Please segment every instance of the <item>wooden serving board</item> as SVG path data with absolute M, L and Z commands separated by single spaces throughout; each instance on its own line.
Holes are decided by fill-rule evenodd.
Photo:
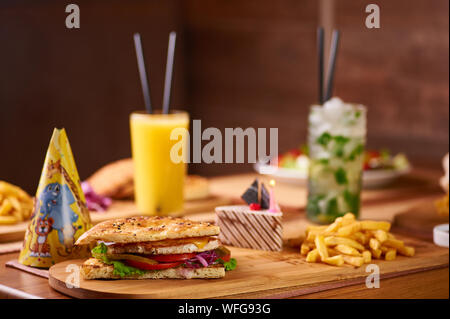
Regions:
M 116 201 L 104 212 L 91 212 L 90 214 L 92 222 L 94 225 L 109 219 L 129 217 L 141 215 L 135 205 L 133 201 L 127 200 L 129 201 Z M 215 211 L 214 210 L 215 207 L 232 203 L 230 199 L 223 198 L 216 196 L 210 196 L 210 197 L 203 199 L 188 201 L 185 202 L 185 207 L 182 215 L 188 215 Z M 0 225 L 0 243 L 22 240 L 29 222 L 28 221 L 12 225 Z
M 63 294 L 78 298 L 175 298 L 179 299 L 190 298 L 259 298 L 263 297 L 278 298 L 291 297 L 356 284 L 364 285 L 367 274 L 364 267 L 356 268 L 350 266 L 338 267 L 321 264 L 315 264 L 307 263 L 297 250 L 289 249 L 279 253 L 229 247 L 233 256 L 238 260 L 238 267 L 233 271 L 227 272 L 225 278 L 219 279 L 202 279 L 180 280 L 175 279 L 155 280 L 86 280 L 80 279 L 80 288 L 67 288 L 65 281 L 72 272 L 66 272 L 66 267 L 70 264 L 81 265 L 84 260 L 70 260 L 55 265 L 49 269 L 49 285 Z M 416 249 L 416 256 L 411 258 L 400 256 L 395 261 L 373 261 L 380 266 L 381 279 L 393 277 L 422 271 L 447 267 L 449 263 L 448 249 L 435 246 L 430 243 L 408 238 L 403 238 L 408 245 L 413 245 Z
M 10 242 L 14 241 L 23 240 L 25 232 L 26 229 L 29 223 L 28 221 L 10 225 L 0 225 L 0 243 L 6 242 Z

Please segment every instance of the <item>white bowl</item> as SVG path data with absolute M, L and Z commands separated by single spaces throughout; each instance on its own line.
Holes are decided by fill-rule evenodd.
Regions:
M 435 227 L 434 226 L 433 233 L 433 239 L 435 244 L 442 247 L 449 247 L 449 224 L 442 224 Z
M 254 165 L 254 169 L 260 174 L 270 176 L 282 182 L 298 185 L 306 185 L 308 174 L 297 169 L 281 168 L 274 167 L 270 165 L 258 163 Z M 385 186 L 390 184 L 400 177 L 407 174 L 411 171 L 410 167 L 401 170 L 385 169 L 366 171 L 363 172 L 363 188 L 376 188 Z

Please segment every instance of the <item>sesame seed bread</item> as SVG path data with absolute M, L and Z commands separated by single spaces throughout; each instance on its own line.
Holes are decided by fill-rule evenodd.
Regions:
M 109 220 L 98 224 L 80 236 L 75 245 L 80 245 L 89 244 L 98 241 L 121 243 L 132 243 L 152 241 L 158 241 L 170 239 L 211 236 L 215 236 L 219 234 L 220 228 L 210 223 L 192 221 L 180 218 L 171 217 L 149 216 L 142 216 L 138 217 L 134 217 Z
M 140 275 L 133 275 L 121 277 L 118 275 L 114 275 L 114 268 L 112 265 L 108 265 L 95 258 L 91 258 L 84 262 L 81 268 L 81 272 L 84 278 L 88 280 L 97 279 L 175 279 L 189 279 L 193 278 L 200 279 L 204 279 L 221 278 L 225 276 L 225 268 L 221 265 L 213 265 L 204 268 L 190 269 L 181 267 L 159 270 L 152 270 Z

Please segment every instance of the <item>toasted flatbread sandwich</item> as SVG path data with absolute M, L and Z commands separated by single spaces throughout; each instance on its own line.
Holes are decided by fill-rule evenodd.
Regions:
M 93 257 L 87 260 L 82 266 L 82 273 L 85 279 L 150 279 L 173 278 L 179 279 L 202 278 L 220 278 L 225 276 L 225 270 L 233 270 L 236 265 L 236 260 L 230 257 L 230 253 L 228 249 L 221 245 L 217 237 L 220 231 L 219 227 L 210 223 L 190 221 L 182 218 L 166 217 L 134 217 L 110 220 L 98 224 L 77 239 L 76 245 L 98 244 L 92 251 Z

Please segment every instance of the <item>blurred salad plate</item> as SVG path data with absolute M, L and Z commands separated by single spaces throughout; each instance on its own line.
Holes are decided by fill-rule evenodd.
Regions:
M 406 156 L 401 153 L 393 156 L 386 149 L 381 151 L 366 151 L 365 156 L 363 176 L 363 188 L 377 188 L 384 187 L 396 181 L 400 177 L 409 174 L 411 170 L 411 166 Z M 291 150 L 279 156 L 278 161 L 278 166 L 271 165 L 262 163 L 258 163 L 254 165 L 255 170 L 260 174 L 270 176 L 281 182 L 299 185 L 306 185 L 308 177 L 309 162 L 308 151 L 304 146 L 303 148 Z

